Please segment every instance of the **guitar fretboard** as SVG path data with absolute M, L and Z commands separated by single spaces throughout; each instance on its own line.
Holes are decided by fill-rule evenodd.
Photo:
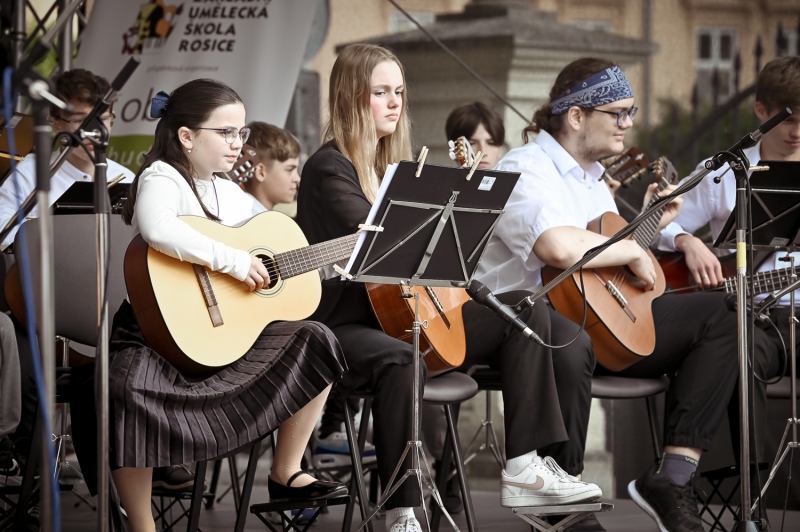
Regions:
M 754 273 L 754 287 L 756 295 L 780 290 L 792 283 L 791 273 L 789 268 L 772 270 Z M 737 293 L 735 276 L 724 279 L 724 286 L 726 293 L 733 294 Z M 749 297 L 749 282 L 747 287 Z
M 359 233 L 347 236 L 306 247 L 281 253 L 274 256 L 280 275 L 284 279 L 299 275 L 342 260 L 349 258 L 359 237 Z

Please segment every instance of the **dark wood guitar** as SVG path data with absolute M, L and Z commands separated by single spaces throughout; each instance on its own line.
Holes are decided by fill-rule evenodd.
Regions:
M 460 288 L 428 287 L 417 286 L 410 288 L 396 285 L 367 283 L 367 292 L 374 312 L 384 332 L 390 336 L 411 343 L 413 339 L 410 331 L 414 318 L 414 300 L 399 297 L 403 291 L 420 294 L 419 319 L 428 326 L 423 328 L 420 338 L 420 348 L 430 376 L 450 370 L 463 364 L 466 353 L 466 340 L 461 308 L 470 299 L 465 290 Z M 450 144 L 450 156 L 461 167 L 473 165 L 474 157 L 470 144 L 465 137 L 461 137 Z
M 630 237 L 647 252 L 653 262 L 657 276 L 654 290 L 645 290 L 645 284 L 623 266 L 584 269 L 583 275 L 587 304 L 586 330 L 593 342 L 595 355 L 598 362 L 610 370 L 621 371 L 653 352 L 655 345 L 655 331 L 652 310 L 652 301 L 664 293 L 666 283 L 661 267 L 649 247 L 656 233 L 659 216 L 655 215 L 639 226 Z M 580 324 L 583 318 L 583 296 L 580 289 L 580 272 L 575 272 L 570 279 L 565 280 L 547 294 L 554 308 L 573 321 Z M 611 236 L 626 226 L 626 221 L 615 213 L 608 212 L 590 223 L 587 229 L 605 236 Z M 650 166 L 659 184 L 658 191 L 678 181 L 677 173 L 667 159 L 662 157 Z M 547 266 L 542 269 L 543 282 L 548 283 L 564 270 Z
M 728 294 L 737 294 L 736 277 L 735 254 L 730 254 L 720 258 L 724 280 L 722 284 L 717 287 L 706 288 L 700 287 L 694 282 L 693 276 L 686 264 L 685 257 L 681 252 L 660 254 L 658 260 L 664 272 L 668 291 L 679 293 L 685 293 L 693 291 L 723 291 Z M 790 268 L 781 268 L 753 273 L 754 287 L 754 295 L 774 292 L 782 289 L 792 284 Z
M 633 147 L 622 154 L 605 159 L 601 163 L 606 169 L 602 177 L 607 182 L 611 179 L 618 181 L 624 187 L 628 186 L 631 182 L 645 174 L 649 165 L 649 161 L 646 155 L 638 148 Z

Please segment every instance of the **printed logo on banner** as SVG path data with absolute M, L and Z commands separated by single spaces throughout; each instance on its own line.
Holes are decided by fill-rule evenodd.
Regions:
M 123 40 L 122 54 L 137 55 L 145 53 L 154 53 L 159 51 L 164 45 L 176 26 L 180 15 L 183 11 L 184 4 L 174 5 L 168 5 L 162 0 L 153 0 L 141 5 L 135 24 L 128 29 L 122 36 Z

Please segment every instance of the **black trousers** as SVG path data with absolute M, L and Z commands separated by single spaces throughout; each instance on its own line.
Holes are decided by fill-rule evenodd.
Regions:
M 766 325 L 759 325 L 775 343 L 782 357 L 783 350 L 785 345 L 787 359 L 786 364 L 785 375 L 790 375 L 791 367 L 791 361 L 787 358 L 791 356 L 790 349 L 790 340 L 789 321 L 790 315 L 789 308 L 782 307 L 770 309 L 770 318 L 780 332 L 780 337 L 773 327 Z M 796 350 L 796 357 L 800 362 L 800 324 L 796 329 L 796 336 L 795 340 Z M 795 309 L 796 319 L 800 319 L 800 307 Z
M 664 445 L 708 449 L 723 417 L 736 397 L 735 391 L 738 381 L 738 359 L 736 314 L 727 310 L 724 293 L 694 293 L 683 295 L 665 295 L 655 300 L 653 306 L 656 334 L 656 348 L 652 354 L 623 371 L 614 373 L 598 365 L 594 373 L 646 378 L 667 374 L 672 381 L 667 394 Z M 562 408 L 568 430 L 583 430 L 579 434 L 570 433 L 570 438 L 559 451 L 569 456 L 582 455 L 586 426 L 583 419 L 588 419 L 591 391 L 575 386 L 573 374 L 582 368 L 592 343 L 583 331 L 584 340 L 556 352 L 559 356 L 571 361 L 570 365 L 556 364 L 555 368 L 560 402 L 574 405 L 579 412 L 568 412 Z M 755 330 L 756 340 L 753 360 L 759 374 L 768 375 L 777 367 L 775 346 L 761 330 Z M 577 334 L 579 326 L 568 320 L 553 318 L 551 322 L 554 342 L 569 340 Z M 766 386 L 756 384 L 753 394 L 758 418 L 758 411 L 766 412 Z M 571 369 L 571 374 L 560 373 L 564 368 Z M 565 418 L 575 417 L 573 423 Z
M 567 439 L 567 432 L 562 421 L 551 356 L 548 349 L 526 338 L 486 307 L 470 301 L 462 309 L 466 332 L 467 350 L 465 364 L 459 369 L 465 371 L 474 364 L 490 364 L 501 372 L 505 408 L 506 454 L 511 458 Z M 391 363 L 376 369 L 364 384 L 376 395 L 373 403 L 374 433 L 379 476 L 385 487 L 412 433 L 412 365 Z M 350 365 L 349 356 L 357 360 L 361 351 L 382 352 L 387 358 L 396 357 L 398 350 L 408 352 L 412 350 L 411 345 L 388 336 L 380 330 L 363 324 L 349 324 L 332 328 Z M 544 305 L 537 305 L 524 311 L 520 316 L 546 343 L 550 340 L 549 316 Z M 405 482 L 386 503 L 386 509 L 420 505 L 419 488 L 411 482 Z M 332 425 L 331 417 L 341 412 L 330 399 L 323 420 L 328 427 Z M 528 294 L 524 292 L 512 292 L 499 296 L 504 303 L 515 303 Z M 350 391 L 339 388 L 333 401 L 337 402 Z M 421 382 L 425 382 L 425 365 L 421 364 Z M 410 467 L 409 459 L 400 470 Z

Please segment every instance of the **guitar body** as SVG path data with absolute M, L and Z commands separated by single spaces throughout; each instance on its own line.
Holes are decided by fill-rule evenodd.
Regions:
M 427 328 L 423 327 L 420 337 L 420 352 L 424 358 L 430 376 L 458 367 L 464 362 L 466 351 L 465 331 L 461 308 L 470 298 L 464 289 L 456 288 L 430 287 L 440 303 L 444 314 L 443 318 L 425 287 L 417 286 L 410 289 L 411 293 L 419 293 L 419 311 L 420 321 L 427 324 Z M 401 292 L 410 290 L 396 285 L 367 283 L 367 290 L 371 305 L 383 330 L 390 336 L 409 343 L 413 343 L 413 336 L 410 331 L 414 320 L 414 298 L 400 298 Z
M 148 345 L 183 373 L 190 375 L 205 374 L 235 361 L 249 350 L 265 327 L 276 320 L 303 320 L 315 311 L 321 298 L 321 284 L 318 272 L 314 270 L 286 279 L 280 278 L 271 287 L 250 292 L 245 284 L 228 275 L 209 271 L 206 267 L 223 324 L 214 326 L 195 271 L 191 263 L 170 257 L 148 246 L 138 234 L 131 243 L 125 257 L 125 278 L 129 299 Z M 265 257 L 307 246 L 307 242 L 300 228 L 291 218 L 276 212 L 267 212 L 258 215 L 239 227 L 229 227 L 201 217 L 181 216 L 181 220 L 208 237 L 234 248 L 248 250 L 251 255 Z
M 656 259 L 649 250 L 648 253 L 656 269 L 657 278 L 654 291 L 644 291 L 644 284 L 624 267 L 613 267 L 585 269 L 583 277 L 587 300 L 586 330 L 593 342 L 595 357 L 600 364 L 613 371 L 621 371 L 652 353 L 655 347 L 655 331 L 651 302 L 665 292 L 665 277 Z M 580 289 L 580 273 L 576 272 L 548 293 L 551 303 L 556 310 L 579 325 L 583 320 L 583 301 Z M 611 236 L 626 226 L 626 220 L 614 213 L 608 212 L 589 224 L 587 229 L 605 236 Z M 627 301 L 627 312 L 607 289 L 605 282 L 611 280 Z M 543 282 L 548 283 L 563 271 L 546 265 L 542 270 Z

